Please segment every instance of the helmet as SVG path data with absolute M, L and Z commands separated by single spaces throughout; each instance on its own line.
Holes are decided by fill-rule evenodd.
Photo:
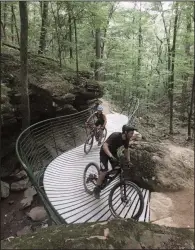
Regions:
M 100 104 L 97 108 L 98 111 L 103 111 L 103 108 Z
M 127 133 L 131 131 L 135 131 L 136 129 L 135 128 L 128 125 L 123 125 L 122 129 L 122 133 L 128 132 Z

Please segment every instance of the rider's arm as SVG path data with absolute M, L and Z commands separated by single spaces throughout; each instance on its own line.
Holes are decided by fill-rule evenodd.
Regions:
M 95 117 L 95 113 L 94 113 L 87 119 L 86 123 L 87 123 L 91 120 L 94 115 Z
M 108 147 L 108 143 L 106 141 L 103 145 L 103 149 L 106 154 L 110 157 L 112 157 L 112 155 Z
M 105 127 L 107 123 L 107 119 L 105 115 L 103 113 L 104 122 L 103 127 Z

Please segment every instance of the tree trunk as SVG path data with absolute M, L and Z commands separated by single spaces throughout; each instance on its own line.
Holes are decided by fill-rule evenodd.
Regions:
M 182 94 L 181 97 L 182 101 L 181 106 L 181 120 L 184 121 L 186 117 L 185 116 L 185 111 L 187 111 L 187 107 L 188 103 L 187 101 L 188 97 L 187 90 L 189 74 L 188 72 L 185 72 L 183 76 Z M 186 61 L 187 66 L 190 59 L 191 59 L 190 50 L 190 36 L 192 27 L 191 18 L 190 12 L 188 12 L 187 11 L 186 20 L 186 30 L 185 43 L 185 47 Z M 187 10 L 189 11 L 189 9 Z
M 20 37 L 20 54 L 21 70 L 20 74 L 21 82 L 20 81 L 21 87 L 20 85 L 21 93 L 21 104 L 22 124 L 22 129 L 26 129 L 30 124 L 30 108 L 29 103 L 28 84 L 28 63 L 27 59 L 28 47 L 28 17 L 27 2 L 25 1 L 20 1 L 19 3 L 20 17 L 21 24 Z
M 15 30 L 16 32 L 18 45 L 20 45 L 19 33 L 17 25 L 16 14 L 15 16 L 14 6 L 12 5 L 13 8 L 12 9 L 13 23 L 14 21 Z
M 11 5 L 11 39 L 13 44 L 14 40 L 14 23 L 13 10 L 14 8 L 12 3 Z
M 43 3 L 42 19 L 42 23 L 40 36 L 40 40 L 38 54 L 43 54 L 45 50 L 46 44 L 46 35 L 47 31 L 48 15 L 48 3 L 49 2 L 45 1 Z
M 67 7 L 68 13 L 68 18 L 69 32 L 69 40 L 70 44 L 69 48 L 70 58 L 71 60 L 73 58 L 73 54 L 72 43 L 73 38 L 72 40 L 72 18 L 70 8 L 68 3 Z
M 142 13 L 141 12 L 141 3 L 140 1 L 140 6 L 139 21 L 139 28 L 138 43 L 139 48 L 138 49 L 138 55 L 137 68 L 137 72 L 136 87 L 136 94 L 137 98 L 139 94 L 138 92 L 138 88 L 140 81 L 140 77 L 141 71 L 140 73 L 141 67 L 141 55 L 142 39 L 142 33 L 141 18 Z
M 195 77 L 193 77 L 192 88 L 191 99 L 189 112 L 188 117 L 188 140 L 189 140 L 193 139 L 191 137 L 191 121 L 193 112 L 193 108 L 195 103 L 194 97 L 195 99 L 195 92 L 194 94 L 195 90 Z
M 57 39 L 58 45 L 58 54 L 60 65 L 58 66 L 62 67 L 62 54 L 60 40 L 60 34 L 58 28 L 58 16 L 59 12 L 58 5 L 57 6 L 57 17 L 56 17 L 52 6 L 52 2 L 51 4 L 51 8 L 53 15 L 55 23 L 55 27 Z
M 105 42 L 106 37 L 107 33 L 107 31 L 110 21 L 115 10 L 115 3 L 112 3 L 110 8 L 109 11 L 108 17 L 105 29 L 104 28 L 104 32 L 103 39 L 101 49 L 101 58 L 105 57 L 104 56 Z
M 76 52 L 76 67 L 77 77 L 77 82 L 78 80 L 79 75 L 78 77 L 79 74 L 78 61 L 78 44 L 77 33 L 77 29 L 76 20 L 74 16 L 74 24 L 75 38 Z
M 173 134 L 173 100 L 174 82 L 174 74 L 175 60 L 176 42 L 177 35 L 178 15 L 178 2 L 176 2 L 175 5 L 175 16 L 174 23 L 173 38 L 173 42 L 171 51 L 172 53 L 171 71 L 170 81 L 169 83 L 169 87 L 170 105 L 170 129 L 169 133 L 172 134 Z
M 96 55 L 95 70 L 95 80 L 99 81 L 100 79 L 100 73 L 99 71 L 100 63 L 99 61 L 101 57 L 101 35 L 100 28 L 97 28 L 96 31 L 96 40 L 95 38 L 96 46 Z
M 3 18 L 3 26 L 4 34 L 4 38 L 5 42 L 7 37 L 6 36 L 6 31 L 7 17 L 7 4 L 5 1 L 4 3 Z

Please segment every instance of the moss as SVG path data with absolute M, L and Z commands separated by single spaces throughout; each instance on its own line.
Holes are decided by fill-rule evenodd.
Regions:
M 177 246 L 181 247 L 192 246 L 194 241 L 193 232 L 188 229 L 184 229 L 163 227 L 149 223 L 140 223 L 130 220 L 114 220 L 104 224 L 97 223 L 95 224 L 91 223 L 79 225 L 71 225 L 67 226 L 63 225 L 59 226 L 53 226 L 46 229 L 42 229 L 35 233 L 28 235 L 23 236 L 20 238 L 15 238 L 9 242 L 6 240 L 2 241 L 2 248 L 23 249 L 84 249 L 109 249 L 107 248 L 122 249 L 124 246 L 128 246 L 132 239 L 135 239 L 134 242 L 139 242 L 141 246 L 142 242 L 139 241 L 144 237 L 140 237 L 147 231 L 157 239 L 163 242 L 159 242 L 160 245 L 166 245 L 166 248 L 173 245 L 174 241 Z M 109 235 L 107 239 L 104 236 L 104 229 L 109 228 Z M 166 235 L 171 235 L 170 241 L 163 240 L 163 237 L 159 237 L 159 235 L 165 235 L 164 239 L 166 239 Z

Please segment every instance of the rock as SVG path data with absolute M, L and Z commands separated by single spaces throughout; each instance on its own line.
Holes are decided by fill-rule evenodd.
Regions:
M 8 183 L 1 181 L 1 198 L 7 198 L 9 196 L 10 192 L 10 188 Z
M 17 180 L 19 180 L 23 179 L 27 177 L 27 174 L 25 170 L 21 170 L 23 171 L 18 172 L 15 176 Z
M 154 191 L 158 192 L 171 191 L 177 191 L 186 188 L 193 188 L 194 182 L 193 175 L 194 177 L 194 151 L 190 149 L 184 147 L 176 146 L 172 144 L 168 143 L 147 142 L 139 141 L 130 148 L 130 156 L 133 167 L 131 171 L 131 176 L 128 176 L 130 180 L 138 184 L 141 188 L 145 188 Z
M 171 235 L 167 234 L 157 234 L 152 232 L 148 230 L 146 230 L 140 237 L 140 244 L 142 248 L 147 249 L 162 249 L 163 244 L 164 242 L 168 242 L 172 237 Z
M 151 193 L 150 206 L 150 220 L 151 222 L 165 218 L 170 216 L 173 208 L 173 204 L 171 199 L 165 194 L 161 193 L 153 192 Z
M 24 198 L 25 199 L 21 200 L 20 205 L 21 203 L 21 209 L 22 209 L 26 208 L 30 206 L 33 200 L 33 196 L 37 194 L 37 193 L 34 187 L 29 187 L 28 189 L 24 191 Z
M 157 220 L 156 220 L 153 222 L 151 223 L 156 224 L 162 226 L 174 227 L 178 227 L 179 226 L 175 223 L 173 221 L 172 217 L 168 217 L 164 218 L 161 219 Z
M 15 203 L 13 202 L 15 201 L 11 200 L 8 202 L 10 206 L 11 205 Z
M 26 179 L 15 182 L 14 181 L 11 185 L 11 190 L 14 191 L 21 191 L 27 189 L 29 184 L 29 180 L 27 177 Z
M 27 199 L 27 197 L 36 195 L 37 193 L 34 187 L 29 187 L 28 189 L 24 191 L 24 197 L 26 197 Z
M 27 216 L 29 217 L 34 221 L 41 221 L 45 220 L 47 216 L 47 212 L 45 211 L 44 207 L 34 207 L 36 208 L 32 208 L 28 214 L 27 212 Z
M 18 237 L 24 235 L 28 234 L 33 231 L 31 231 L 31 226 L 26 226 L 21 230 L 16 233 L 16 234 Z
M 20 203 L 21 205 L 21 209 L 22 209 L 26 208 L 30 206 L 33 200 L 33 196 L 29 196 L 31 197 L 25 198 L 23 200 L 22 199 Z

